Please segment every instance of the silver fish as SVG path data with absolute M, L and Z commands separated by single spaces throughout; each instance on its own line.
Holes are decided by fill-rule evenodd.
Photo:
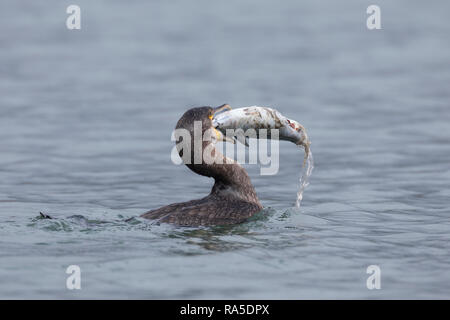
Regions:
M 276 110 L 268 107 L 251 106 L 242 108 L 228 110 L 215 114 L 212 120 L 214 127 L 223 133 L 223 140 L 235 143 L 234 139 L 248 146 L 247 137 L 238 133 L 251 129 L 255 129 L 258 138 L 259 129 L 267 129 L 267 137 L 270 138 L 270 129 L 279 129 L 279 139 L 282 140 L 290 141 L 305 148 L 305 162 L 309 154 L 310 144 L 305 128 L 297 121 L 289 119 Z M 240 129 L 234 137 L 227 136 L 227 129 L 231 129 L 235 130 Z

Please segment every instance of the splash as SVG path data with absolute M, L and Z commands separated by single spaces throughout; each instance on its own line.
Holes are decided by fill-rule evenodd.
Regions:
M 303 193 L 305 189 L 309 184 L 309 179 L 312 173 L 314 166 L 313 156 L 308 143 L 308 145 L 303 146 L 305 147 L 305 156 L 302 167 L 301 175 L 299 180 L 300 184 L 299 191 L 298 189 L 296 202 L 295 204 L 296 208 L 300 208 L 301 202 L 303 198 Z

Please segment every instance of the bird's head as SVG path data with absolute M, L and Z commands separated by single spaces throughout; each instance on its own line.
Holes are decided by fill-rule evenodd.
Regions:
M 209 130 L 213 133 L 215 133 L 211 135 L 211 140 L 223 140 L 222 133 L 214 128 L 212 121 L 213 117 L 218 113 L 227 110 L 231 110 L 231 108 L 227 103 L 218 107 L 214 108 L 208 106 L 192 108 L 186 111 L 183 115 L 178 121 L 175 129 L 182 129 L 187 130 L 190 134 L 193 139 L 195 134 L 195 136 L 200 135 L 203 140 L 207 140 L 207 131 Z
M 202 157 L 204 149 L 210 144 L 214 145 L 217 141 L 221 141 L 225 140 L 224 135 L 213 126 L 212 119 L 216 114 L 226 110 L 230 110 L 231 108 L 227 103 L 218 107 L 214 108 L 208 106 L 192 108 L 186 111 L 178 121 L 175 130 L 175 138 L 178 152 L 184 163 L 187 164 L 198 163 Z M 186 150 L 190 151 L 186 155 Z

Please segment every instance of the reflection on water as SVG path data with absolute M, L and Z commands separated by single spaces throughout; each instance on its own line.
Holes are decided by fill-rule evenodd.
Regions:
M 370 31 L 365 28 L 365 5 L 356 0 L 340 2 L 326 1 L 201 1 L 195 7 L 182 1 L 135 1 L 126 5 L 118 1 L 77 1 L 82 11 L 82 30 L 69 32 L 64 26 L 65 6 L 57 0 L 28 4 L 25 11 L 19 1 L 10 1 L 0 15 L 0 75 L 0 298 L 364 298 L 449 298 L 450 289 L 449 218 L 450 142 L 450 91 L 448 2 L 418 3 L 379 0 L 383 30 Z M 208 193 L 213 182 L 171 162 L 171 132 L 178 118 L 189 106 L 225 104 L 233 106 L 269 105 L 304 124 L 313 143 L 315 170 L 298 210 L 293 202 L 298 185 L 299 160 L 304 152 L 290 143 L 281 142 L 280 171 L 275 176 L 260 176 L 258 166 L 246 165 L 265 210 L 244 224 L 224 227 L 180 228 L 144 220 L 138 215 L 162 205 L 202 197 Z M 65 289 L 67 266 L 74 264 L 81 266 L 82 291 Z M 374 264 L 381 267 L 381 290 L 366 289 L 366 267 Z M 55 219 L 40 219 L 39 212 L 49 215 Z

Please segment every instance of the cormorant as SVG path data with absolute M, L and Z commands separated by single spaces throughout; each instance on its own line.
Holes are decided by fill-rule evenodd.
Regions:
M 177 149 L 180 156 L 188 168 L 197 174 L 213 178 L 215 182 L 209 195 L 203 198 L 184 202 L 171 204 L 145 213 L 141 217 L 184 226 L 213 225 L 224 225 L 241 223 L 259 211 L 263 208 L 256 194 L 255 190 L 245 169 L 232 159 L 226 157 L 214 147 L 217 137 L 222 134 L 214 128 L 212 121 L 214 114 L 230 108 L 227 104 L 216 108 L 208 107 L 199 107 L 190 109 L 184 113 L 176 125 L 176 129 L 185 129 L 190 133 L 191 139 L 190 155 L 183 157 L 184 148 L 180 147 L 180 138 L 177 142 Z M 201 163 L 195 164 L 194 154 L 199 151 L 203 156 L 205 149 L 216 161 L 212 163 L 201 157 Z M 195 145 L 194 122 L 201 122 L 202 135 Z M 207 130 L 214 134 L 208 135 Z M 204 137 L 211 137 L 203 141 Z

